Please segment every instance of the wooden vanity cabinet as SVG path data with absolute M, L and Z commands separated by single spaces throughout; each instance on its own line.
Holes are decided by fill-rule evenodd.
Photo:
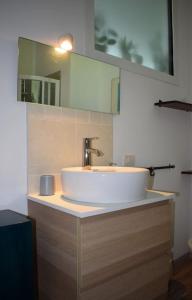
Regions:
M 170 274 L 171 236 L 171 221 L 172 217 L 171 200 L 162 201 L 155 204 L 150 204 L 85 218 L 79 218 L 74 216 L 35 202 L 29 200 L 29 216 L 36 220 L 36 225 L 37 261 L 38 271 L 39 300 L 137 300 L 166 299 Z

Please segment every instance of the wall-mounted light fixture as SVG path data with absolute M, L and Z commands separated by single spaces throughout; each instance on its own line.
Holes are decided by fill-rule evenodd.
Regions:
M 58 51 L 56 52 L 63 54 L 61 53 L 66 53 L 67 51 L 71 51 L 73 48 L 73 36 L 70 34 L 65 35 L 61 36 L 58 40 L 58 47 L 55 47 L 55 51 Z

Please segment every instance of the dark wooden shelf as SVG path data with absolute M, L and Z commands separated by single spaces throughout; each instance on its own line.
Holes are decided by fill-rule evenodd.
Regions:
M 187 112 L 191 112 L 192 110 L 192 104 L 190 103 L 174 100 L 170 101 L 165 101 L 159 100 L 159 102 L 154 103 L 155 106 L 171 108 L 173 109 L 187 111 Z
M 192 170 L 185 170 L 187 171 L 182 171 L 181 174 L 185 174 L 192 175 Z

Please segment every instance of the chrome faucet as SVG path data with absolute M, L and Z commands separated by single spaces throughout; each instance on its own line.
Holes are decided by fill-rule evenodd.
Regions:
M 92 148 L 92 140 L 96 140 L 100 138 L 97 137 L 94 137 L 90 138 L 84 138 L 83 141 L 83 167 L 90 166 L 91 166 L 91 154 L 93 153 L 97 156 L 99 157 L 104 155 L 104 154 L 101 150 Z

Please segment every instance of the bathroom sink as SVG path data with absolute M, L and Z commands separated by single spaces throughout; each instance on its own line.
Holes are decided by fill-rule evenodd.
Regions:
M 148 170 L 143 168 L 127 167 L 122 167 L 94 166 L 88 169 L 84 169 L 83 167 L 79 167 L 63 168 L 61 171 L 61 176 L 63 195 L 66 199 L 90 203 L 122 203 L 142 200 L 145 198 L 147 185 L 148 174 Z

